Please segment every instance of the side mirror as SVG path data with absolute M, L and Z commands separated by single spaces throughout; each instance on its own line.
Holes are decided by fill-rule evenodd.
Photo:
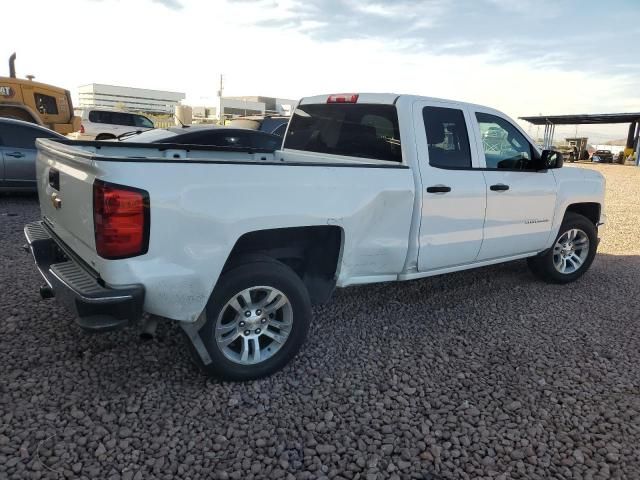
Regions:
M 555 169 L 563 167 L 563 157 L 562 153 L 557 151 L 551 150 L 543 150 L 541 157 L 541 165 L 542 169 Z

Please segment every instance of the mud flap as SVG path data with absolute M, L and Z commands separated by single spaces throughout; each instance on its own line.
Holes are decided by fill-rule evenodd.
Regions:
M 212 363 L 212 360 L 205 346 L 200 337 L 199 332 L 206 322 L 206 316 L 204 311 L 195 322 L 188 323 L 186 322 L 179 322 L 181 327 L 186 334 L 204 365 L 208 365 Z

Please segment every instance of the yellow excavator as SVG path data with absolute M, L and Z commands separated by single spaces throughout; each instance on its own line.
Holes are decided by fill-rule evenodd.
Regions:
M 9 77 L 0 77 L 0 117 L 6 117 L 18 119 L 45 126 L 61 134 L 67 134 L 80 129 L 80 117 L 74 116 L 74 112 L 70 92 L 64 89 L 50 85 L 33 81 L 34 77 L 29 75 L 26 79 L 20 79 L 16 77 L 15 64 L 16 55 L 14 52 L 9 59 Z

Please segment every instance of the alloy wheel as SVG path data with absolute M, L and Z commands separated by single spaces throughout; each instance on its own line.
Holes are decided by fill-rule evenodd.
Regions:
M 557 240 L 553 248 L 553 260 L 554 266 L 559 273 L 566 274 L 571 274 L 579 270 L 584 263 L 589 253 L 590 243 L 587 235 L 582 229 L 573 228 L 563 233 Z
M 230 298 L 221 310 L 218 316 L 215 327 L 215 334 L 216 342 L 220 350 L 229 360 L 242 365 L 251 365 L 263 362 L 275 355 L 283 346 L 289 337 L 293 323 L 293 311 L 290 301 L 284 293 L 274 287 L 266 286 L 256 286 L 242 290 Z

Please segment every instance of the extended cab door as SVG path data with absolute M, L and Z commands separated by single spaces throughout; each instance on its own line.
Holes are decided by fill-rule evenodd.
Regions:
M 486 186 L 483 172 L 475 167 L 480 167 L 475 144 L 469 137 L 473 135 L 468 112 L 458 104 L 451 102 L 421 100 L 415 103 L 413 113 L 419 166 L 422 182 L 422 214 L 419 237 L 418 270 L 422 272 L 468 264 L 475 261 L 482 243 L 486 201 Z
M 478 154 L 482 159 L 487 190 L 486 218 L 484 228 L 484 239 L 478 257 L 478 261 L 494 259 L 539 251 L 545 249 L 553 221 L 556 199 L 556 179 L 550 170 L 538 170 L 538 154 L 521 130 L 506 117 L 492 110 L 473 107 L 473 124 L 476 134 Z

